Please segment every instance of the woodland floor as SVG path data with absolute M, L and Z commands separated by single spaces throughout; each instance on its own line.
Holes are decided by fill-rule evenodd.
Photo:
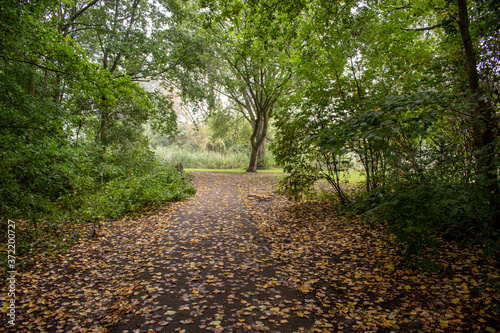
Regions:
M 271 175 L 248 175 L 199 172 L 192 175 L 198 193 L 193 198 L 169 205 L 149 215 L 104 222 L 97 238 L 86 235 L 69 251 L 55 257 L 38 257 L 36 265 L 22 275 L 17 286 L 17 314 L 15 328 L 8 325 L 4 314 L 0 331 L 25 332 L 259 332 L 429 332 L 494 332 L 499 329 L 499 321 L 492 305 L 498 299 L 499 272 L 476 248 L 464 250 L 449 245 L 442 249 L 440 263 L 442 267 L 439 271 L 408 270 L 399 265 L 398 249 L 393 245 L 393 238 L 380 227 L 369 227 L 362 222 L 362 217 L 339 217 L 328 202 L 314 201 L 295 203 L 275 194 L 276 177 Z

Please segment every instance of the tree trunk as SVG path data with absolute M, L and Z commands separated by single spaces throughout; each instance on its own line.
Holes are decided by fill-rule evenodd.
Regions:
M 252 144 L 252 149 L 251 153 L 249 166 L 246 172 L 251 172 L 256 173 L 257 171 L 257 157 L 258 153 L 257 148 L 256 150 Z
M 264 136 L 264 141 L 258 151 L 257 158 L 257 168 L 258 170 L 262 170 L 266 169 L 266 165 L 264 157 L 265 153 L 265 145 L 266 141 Z
M 477 174 L 488 180 L 486 185 L 491 195 L 490 201 L 491 225 L 495 231 L 500 229 L 500 204 L 497 171 L 495 165 L 495 114 L 491 104 L 484 99 L 479 82 L 479 74 L 477 70 L 477 64 L 471 36 L 469 29 L 469 19 L 467 9 L 467 0 L 457 0 L 459 20 L 458 24 L 465 54 L 467 59 L 467 71 L 468 83 L 471 95 L 471 99 L 474 110 L 475 123 L 472 129 L 473 139 L 474 153 L 477 165 L 476 170 Z
M 259 152 L 263 151 L 265 140 L 267 133 L 269 118 L 269 110 L 266 109 L 259 112 L 256 119 L 252 122 L 253 133 L 250 139 L 252 148 L 249 166 L 246 172 L 257 172 L 259 157 Z

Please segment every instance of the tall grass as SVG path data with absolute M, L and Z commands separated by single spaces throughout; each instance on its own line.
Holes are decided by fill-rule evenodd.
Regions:
M 174 166 L 181 162 L 185 168 L 218 169 L 235 169 L 247 167 L 249 162 L 249 153 L 237 152 L 227 152 L 223 153 L 210 151 L 195 151 L 173 145 L 166 147 L 158 147 L 154 149 L 155 154 L 168 165 Z M 265 157 L 267 166 L 269 167 L 274 166 L 274 159 L 271 153 L 267 152 Z

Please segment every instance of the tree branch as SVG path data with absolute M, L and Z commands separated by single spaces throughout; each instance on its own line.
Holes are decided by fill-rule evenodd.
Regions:
M 75 13 L 69 18 L 68 22 L 61 26 L 61 31 L 65 37 L 69 32 L 69 28 L 74 21 L 81 15 L 91 7 L 96 4 L 99 0 L 93 0 L 81 9 Z
M 0 55 L 0 58 L 3 58 L 10 61 L 18 62 L 28 64 L 48 71 L 57 73 L 62 74 L 69 75 L 70 73 L 52 68 L 46 67 L 39 64 L 35 62 L 31 61 L 17 59 L 8 57 L 4 55 Z
M 73 15 L 70 18 L 70 22 L 72 22 L 74 21 L 87 10 L 99 1 L 100 0 L 93 0 Z

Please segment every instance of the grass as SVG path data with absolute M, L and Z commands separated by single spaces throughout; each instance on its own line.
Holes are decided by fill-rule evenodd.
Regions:
M 342 182 L 353 185 L 361 183 L 365 181 L 366 179 L 365 175 L 362 172 L 355 170 L 352 169 L 348 171 L 347 175 L 343 175 L 342 180 Z
M 195 151 L 185 148 L 174 146 L 170 146 L 168 147 L 158 147 L 154 149 L 156 156 L 167 164 L 173 166 L 182 163 L 185 169 L 242 169 L 247 166 L 250 158 L 249 153 L 237 152 L 231 152 L 223 153 L 210 151 Z M 274 161 L 271 152 L 265 154 L 266 165 L 273 165 Z
M 356 170 L 350 169 L 347 174 L 342 172 L 341 177 L 341 182 L 340 180 L 341 185 L 357 185 L 362 183 L 366 181 L 365 175 L 361 172 Z M 319 184 L 326 184 L 328 180 L 324 179 L 321 179 L 316 182 Z
M 365 177 L 363 173 L 359 171 L 355 170 L 350 170 L 348 174 L 342 176 L 342 184 L 356 185 L 361 183 L 365 181 Z M 184 170 L 187 172 L 210 172 L 233 173 L 246 174 L 246 168 L 219 169 L 199 168 L 185 168 Z M 258 173 L 271 174 L 280 174 L 284 173 L 283 168 L 273 168 L 268 169 L 264 170 L 258 170 Z M 318 180 L 318 183 L 326 183 L 326 180 Z

